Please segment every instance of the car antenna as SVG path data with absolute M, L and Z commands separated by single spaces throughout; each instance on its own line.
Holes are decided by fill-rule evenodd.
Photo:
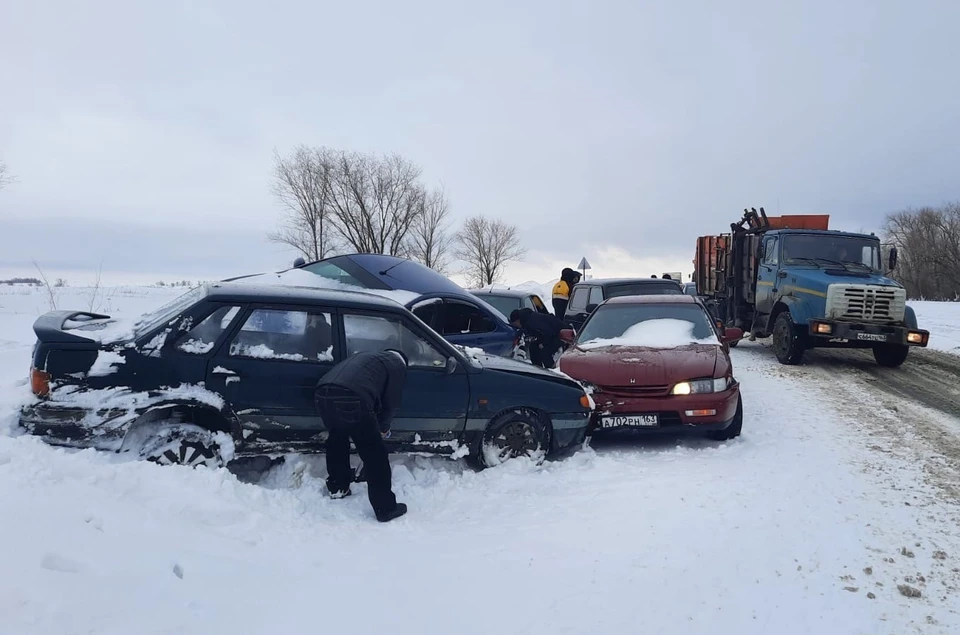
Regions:
M 379 272 L 379 275 L 388 275 L 389 272 L 394 268 L 398 266 L 404 262 L 402 259 L 401 261 L 391 266 L 384 270 Z

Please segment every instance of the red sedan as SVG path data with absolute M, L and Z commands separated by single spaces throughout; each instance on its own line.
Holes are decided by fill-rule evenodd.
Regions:
M 595 406 L 593 429 L 635 429 L 651 431 L 701 433 L 718 440 L 727 440 L 740 435 L 742 426 L 742 406 L 739 384 L 734 377 L 727 344 L 743 337 L 742 330 L 734 328 L 719 330 L 705 308 L 695 297 L 683 295 L 631 296 L 612 298 L 599 306 L 584 324 L 574 342 L 558 362 L 562 372 L 592 387 Z

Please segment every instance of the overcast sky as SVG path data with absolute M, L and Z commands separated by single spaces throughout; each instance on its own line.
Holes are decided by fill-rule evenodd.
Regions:
M 281 213 L 269 190 L 273 150 L 284 152 L 301 143 L 368 152 L 398 152 L 422 166 L 427 182 L 445 185 L 457 218 L 478 214 L 502 217 L 520 226 L 529 255 L 509 270 L 509 281 L 548 280 L 586 255 L 598 276 L 690 271 L 696 235 L 722 232 L 749 205 L 787 213 L 830 213 L 835 228 L 875 230 L 889 211 L 960 199 L 960 2 L 863 0 L 590 2 L 532 1 L 465 3 L 435 0 L 364 2 L 167 0 L 163 2 L 11 0 L 0 4 L 0 155 L 18 181 L 0 191 L 0 271 L 28 267 L 32 259 L 63 272 L 97 268 L 144 277 L 212 278 L 285 266 L 293 255 L 263 240 Z

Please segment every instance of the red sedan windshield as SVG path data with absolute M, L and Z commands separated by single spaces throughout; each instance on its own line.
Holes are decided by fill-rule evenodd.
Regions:
M 593 341 L 620 340 L 634 327 L 648 321 L 686 322 L 689 326 L 691 340 L 711 340 L 717 338 L 709 317 L 701 306 L 694 304 L 607 304 L 599 307 L 586 323 L 577 340 L 581 344 Z

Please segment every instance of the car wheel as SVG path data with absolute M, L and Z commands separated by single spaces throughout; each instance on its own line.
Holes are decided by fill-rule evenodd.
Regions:
M 164 465 L 182 465 L 192 467 L 204 466 L 211 468 L 222 467 L 224 463 L 219 445 L 210 431 L 193 425 L 161 425 L 155 435 L 148 440 L 141 451 L 141 455 L 145 460 Z
M 907 359 L 910 347 L 906 345 L 892 344 L 887 344 L 873 347 L 873 352 L 875 359 L 879 365 L 883 367 L 894 368 L 901 366 Z
M 795 326 L 789 311 L 784 311 L 777 316 L 773 331 L 773 348 L 776 355 L 781 364 L 790 365 L 796 365 L 802 361 L 805 350 L 803 341 Z
M 740 341 L 741 340 L 733 340 L 732 342 L 731 340 L 728 344 L 730 348 L 736 348 L 738 345 Z
M 539 464 L 545 459 L 548 438 L 547 429 L 543 421 L 532 413 L 517 410 L 502 414 L 489 423 L 483 437 L 477 462 L 482 467 L 493 467 L 511 459 L 527 457 L 532 459 Z
M 719 441 L 726 441 L 740 436 L 742 429 L 743 415 L 742 396 L 739 396 L 737 407 L 733 422 L 725 429 L 709 433 L 709 438 Z

